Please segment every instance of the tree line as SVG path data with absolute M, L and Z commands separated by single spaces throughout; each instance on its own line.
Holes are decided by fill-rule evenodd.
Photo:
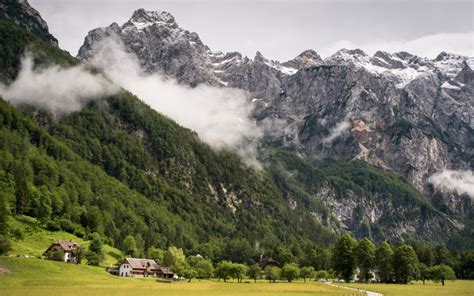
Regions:
M 174 272 L 190 281 L 194 278 L 203 279 L 216 278 L 221 279 L 225 282 L 231 278 L 240 282 L 246 277 L 253 280 L 264 279 L 273 282 L 284 280 L 291 282 L 298 279 L 322 280 L 341 279 L 347 282 L 352 281 L 394 283 L 406 284 L 414 280 L 426 281 L 431 280 L 445 284 L 446 281 L 458 278 L 469 279 L 474 279 L 474 252 L 467 252 L 457 255 L 452 253 L 445 246 L 421 243 L 401 244 L 393 245 L 385 241 L 377 245 L 368 238 L 357 241 L 349 235 L 344 235 L 332 247 L 316 249 L 320 257 L 311 263 L 307 258 L 297 258 L 289 252 L 284 256 L 275 252 L 275 258 L 281 260 L 280 266 L 272 266 L 262 269 L 261 262 L 254 257 L 246 258 L 233 258 L 236 260 L 223 260 L 216 262 L 199 254 L 186 256 L 183 249 L 172 246 L 165 250 L 158 248 L 150 248 L 146 254 L 141 254 L 138 250 L 133 237 L 129 236 L 124 243 L 126 247 L 124 255 L 134 257 L 141 255 L 154 260 L 160 265 L 170 267 Z M 88 251 L 85 256 L 89 264 L 98 265 L 104 258 L 100 236 L 94 234 Z M 237 251 L 231 247 L 229 253 Z M 118 264 L 123 260 L 119 259 Z

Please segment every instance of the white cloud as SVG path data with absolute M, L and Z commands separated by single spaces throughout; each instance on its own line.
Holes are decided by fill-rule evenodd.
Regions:
M 442 189 L 450 191 L 454 191 L 460 194 L 466 193 L 472 198 L 474 198 L 474 175 L 473 171 L 467 170 L 450 170 L 446 169 L 434 174 L 429 178 L 429 182 L 433 184 L 437 189 Z
M 351 126 L 351 124 L 350 122 L 345 120 L 336 124 L 335 126 L 330 129 L 329 134 L 328 136 L 322 139 L 322 142 L 325 143 L 329 143 L 333 141 L 333 140 L 347 132 Z
M 74 111 L 78 111 L 90 100 L 113 94 L 118 89 L 111 82 L 98 75 L 94 75 L 86 70 L 81 66 L 67 68 L 63 68 L 56 66 L 45 68 L 34 69 L 32 58 L 28 55 L 22 59 L 21 65 L 21 69 L 15 81 L 8 86 L 0 85 L 0 95 L 5 99 L 16 105 L 22 105 L 26 104 L 31 105 L 48 110 L 55 115 L 60 115 Z
M 157 111 L 166 115 L 180 124 L 197 132 L 202 140 L 217 148 L 226 147 L 239 147 L 245 139 L 259 137 L 261 133 L 253 121 L 249 119 L 252 107 L 248 102 L 247 94 L 242 90 L 226 88 L 220 88 L 201 85 L 194 88 L 178 84 L 174 79 L 167 79 L 161 75 L 144 73 L 140 67 L 136 57 L 126 52 L 121 44 L 114 40 L 109 39 L 97 45 L 94 49 L 94 56 L 91 63 L 100 68 L 115 82 L 129 90 Z M 246 146 L 245 151 L 251 151 Z
M 332 43 L 325 47 L 318 49 L 322 56 L 326 57 L 331 55 L 342 48 L 354 49 L 359 48 L 371 55 L 380 50 L 391 52 L 405 51 L 414 54 L 431 58 L 435 58 L 439 53 L 443 51 L 455 53 L 468 56 L 474 56 L 474 31 L 461 33 L 441 33 L 424 36 L 416 39 L 408 40 L 375 40 L 368 43 L 357 43 L 346 40 L 342 40 L 337 42 Z

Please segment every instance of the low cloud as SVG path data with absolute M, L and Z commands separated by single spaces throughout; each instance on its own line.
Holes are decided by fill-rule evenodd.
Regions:
M 450 170 L 446 169 L 442 171 L 434 174 L 429 178 L 429 182 L 431 183 L 438 189 L 457 192 L 459 194 L 468 194 L 472 198 L 474 198 L 474 175 L 473 171 L 467 170 Z
M 16 105 L 22 105 L 26 104 L 50 111 L 52 114 L 57 116 L 80 110 L 86 103 L 92 99 L 97 99 L 115 93 L 118 88 L 101 76 L 90 73 L 81 66 L 66 68 L 55 66 L 44 68 L 34 68 L 32 56 L 26 55 L 21 62 L 21 69 L 15 81 L 9 85 L 0 85 L 0 95 L 5 99 Z
M 350 122 L 345 120 L 336 124 L 335 126 L 330 129 L 329 134 L 328 136 L 322 139 L 322 142 L 325 143 L 329 143 L 331 142 L 340 136 L 341 136 L 347 132 L 350 128 L 351 127 L 351 123 Z
M 260 137 L 261 131 L 249 117 L 253 107 L 249 104 L 247 94 L 242 90 L 226 88 L 222 88 L 200 85 L 194 88 L 178 84 L 176 80 L 166 78 L 162 75 L 145 73 L 140 67 L 136 56 L 126 52 L 122 44 L 112 39 L 107 39 L 93 48 L 93 57 L 90 62 L 101 69 L 115 82 L 133 93 L 157 111 L 171 118 L 180 124 L 197 132 L 204 141 L 217 148 L 228 147 L 241 149 L 246 154 L 254 149 L 242 148 L 244 140 Z

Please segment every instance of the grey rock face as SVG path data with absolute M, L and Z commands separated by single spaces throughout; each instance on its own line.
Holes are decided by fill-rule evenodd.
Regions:
M 0 4 L 0 16 L 8 18 L 12 20 L 17 24 L 26 28 L 31 32 L 43 40 L 55 46 L 58 46 L 58 40 L 54 36 L 49 33 L 49 30 L 46 22 L 43 20 L 38 11 L 31 7 L 27 0 L 3 0 Z
M 202 43 L 198 35 L 183 29 L 179 27 L 172 16 L 166 12 L 154 12 L 141 9 L 135 11 L 131 19 L 120 27 L 115 23 L 106 28 L 99 28 L 91 31 L 86 38 L 84 44 L 79 51 L 78 57 L 85 59 L 90 58 L 93 45 L 107 37 L 118 38 L 125 44 L 128 51 L 136 55 L 145 71 L 152 73 L 160 73 L 176 77 L 179 82 L 194 85 L 205 83 L 213 85 L 218 84 L 215 76 L 208 69 L 211 59 L 208 53 L 209 49 Z
M 152 12 L 141 9 L 135 12 L 130 20 L 121 26 L 114 24 L 106 28 L 100 28 L 90 31 L 77 56 L 85 60 L 90 58 L 92 45 L 109 36 L 114 36 L 124 42 L 127 51 L 135 54 L 146 71 L 162 73 L 176 78 L 179 82 L 193 86 L 202 83 L 216 86 L 240 88 L 251 92 L 257 112 L 258 123 L 268 128 L 264 145 L 277 145 L 292 149 L 309 160 L 327 159 L 361 159 L 379 167 L 396 172 L 403 176 L 431 200 L 440 194 L 442 204 L 452 212 L 466 216 L 472 212 L 472 206 L 468 196 L 433 188 L 429 182 L 429 176 L 443 169 L 474 169 L 474 59 L 443 52 L 434 60 L 416 56 L 406 52 L 390 53 L 378 51 L 371 57 L 361 50 L 341 50 L 324 60 L 313 50 L 305 51 L 294 59 L 283 63 L 267 59 L 258 52 L 252 60 L 235 52 L 229 53 L 213 52 L 202 42 L 197 34 L 180 28 L 170 14 L 165 12 Z M 373 207 L 375 214 L 382 209 Z

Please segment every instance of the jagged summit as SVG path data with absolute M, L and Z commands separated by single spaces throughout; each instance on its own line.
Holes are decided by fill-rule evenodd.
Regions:
M 48 26 L 45 20 L 41 16 L 38 11 L 29 4 L 27 0 L 2 0 L 0 4 L 0 16 L 8 18 L 12 20 L 17 24 L 26 28 L 41 39 L 57 47 L 58 45 L 58 40 L 51 34 L 50 34 Z
M 110 36 L 118 36 L 130 50 L 128 51 L 135 53 L 145 69 L 150 72 L 161 72 L 167 75 L 176 76 L 179 81 L 192 85 L 202 83 L 225 86 L 233 86 L 249 83 L 242 81 L 237 83 L 233 80 L 263 67 L 270 71 L 270 76 L 277 76 L 288 77 L 296 74 L 301 70 L 323 65 L 343 65 L 364 70 L 378 77 L 383 76 L 399 88 L 403 88 L 413 80 L 428 74 L 439 73 L 448 77 L 454 77 L 461 72 L 465 62 L 470 66 L 469 58 L 454 54 L 441 53 L 436 59 L 432 60 L 405 52 L 391 53 L 383 51 L 377 51 L 372 57 L 360 49 L 341 49 L 326 59 L 322 59 L 316 51 L 310 49 L 303 52 L 290 61 L 282 62 L 268 59 L 258 52 L 252 60 L 235 52 L 229 53 L 213 52 L 202 42 L 198 34 L 179 27 L 174 18 L 169 12 L 138 9 L 126 23 L 120 26 L 115 23 L 106 28 L 100 28 L 90 31 L 84 43 L 79 52 L 78 56 L 86 60 L 90 57 L 91 45 Z
M 174 27 L 178 27 L 177 23 L 176 23 L 174 18 L 169 12 L 161 11 L 148 11 L 144 9 L 139 9 L 135 11 L 130 19 L 126 24 L 132 24 L 140 30 L 153 25 L 165 25 Z
M 310 49 L 311 50 L 306 50 L 293 59 L 282 64 L 282 65 L 299 69 L 309 68 L 309 67 L 321 65 L 323 61 L 319 54 L 315 51 Z
M 175 23 L 175 19 L 174 18 L 169 12 L 163 11 L 149 11 L 142 8 L 137 10 L 133 13 L 133 14 L 130 20 L 140 22 L 158 22 L 171 23 Z

